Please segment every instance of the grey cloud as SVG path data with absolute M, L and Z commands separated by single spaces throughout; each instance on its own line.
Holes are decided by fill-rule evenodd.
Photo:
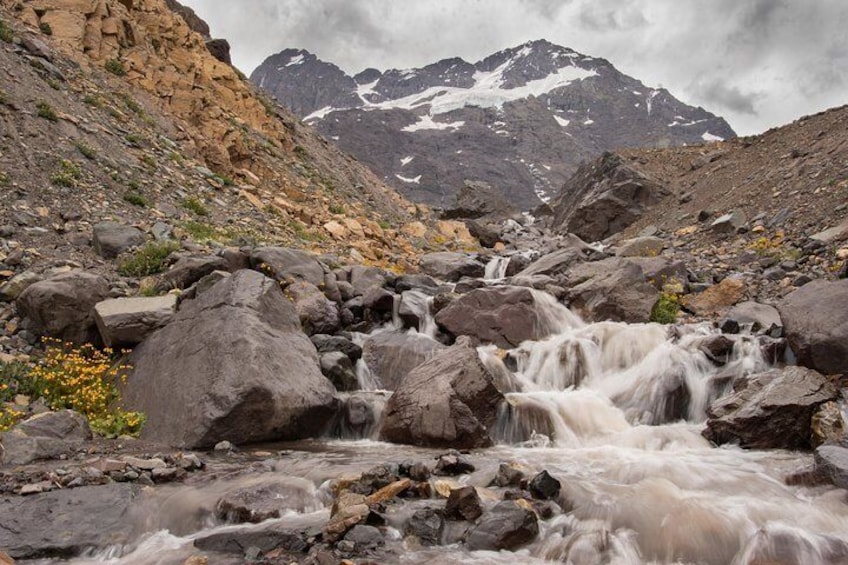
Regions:
M 697 99 L 708 101 L 708 106 L 718 107 L 753 116 L 758 115 L 755 106 L 757 101 L 763 97 L 763 93 L 755 92 L 745 92 L 736 86 L 731 86 L 725 83 L 720 79 L 712 79 L 707 81 L 698 81 L 689 89 Z
M 618 3 L 614 6 L 605 6 L 603 2 L 589 2 L 581 7 L 579 16 L 581 24 L 588 29 L 595 31 L 615 31 L 628 30 L 641 27 L 648 23 L 641 9 L 632 3 L 622 4 Z

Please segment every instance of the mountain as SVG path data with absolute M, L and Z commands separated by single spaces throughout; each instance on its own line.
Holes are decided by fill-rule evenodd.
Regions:
M 484 181 L 501 190 L 511 202 L 526 210 L 550 199 L 582 162 L 612 148 L 696 144 L 734 137 L 734 132 L 725 121 L 701 108 L 694 108 L 677 100 L 666 89 L 649 87 L 617 70 L 610 62 L 540 40 L 496 53 L 474 64 L 454 57 L 417 69 L 380 71 L 370 68 L 354 76 L 304 50 L 287 49 L 266 59 L 251 75 L 252 82 L 268 92 L 343 149 L 371 167 L 383 180 L 411 199 L 438 206 L 450 206 L 465 180 Z

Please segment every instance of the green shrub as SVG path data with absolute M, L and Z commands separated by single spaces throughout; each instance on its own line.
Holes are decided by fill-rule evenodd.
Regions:
M 0 171 L 0 186 L 4 186 L 8 184 L 9 183 L 9 179 L 8 174 L 2 171 Z
M 147 199 L 141 194 L 135 191 L 129 191 L 123 194 L 123 198 L 125 201 L 133 205 L 141 207 L 148 207 L 149 203 Z
M 71 187 L 75 187 L 78 181 L 82 176 L 82 171 L 80 167 L 72 161 L 61 158 L 60 162 L 61 170 L 52 176 L 51 179 L 52 184 L 59 186 Z
M 14 35 L 12 30 L 5 21 L 0 20 L 0 41 L 8 43 L 12 43 Z
M 157 169 L 157 162 L 154 156 L 149 154 L 146 154 L 141 157 L 141 161 L 148 167 L 152 169 Z
M 680 309 L 679 297 L 675 294 L 662 292 L 659 299 L 653 307 L 650 316 L 650 321 L 662 324 L 670 324 L 675 322 L 677 318 L 677 314 Z
M 208 208 L 196 197 L 186 197 L 182 202 L 182 207 L 190 211 L 199 216 L 208 216 L 209 212 Z
M 108 59 L 105 64 L 105 70 L 117 76 L 126 76 L 126 71 L 123 64 L 120 60 L 116 59 Z
M 25 363 L 17 362 L 0 362 L 0 403 L 14 400 L 15 396 L 20 394 L 32 397 L 36 391 L 33 382 L 28 378 L 31 367 Z
M 168 256 L 180 248 L 179 244 L 175 242 L 164 242 L 160 243 L 152 242 L 145 245 L 130 256 L 125 258 L 119 262 L 117 271 L 123 276 L 140 277 L 152 275 L 161 272 L 165 269 L 165 262 Z
M 329 206 L 329 211 L 333 214 L 343 214 L 345 213 L 345 209 L 343 206 L 334 204 Z
M 57 90 L 61 90 L 61 84 L 58 80 L 50 78 L 46 78 L 46 82 L 52 89 Z
M 0 106 L 5 105 L 7 102 L 7 96 L 6 92 L 1 89 L 0 90 Z
M 97 154 L 96 150 L 82 141 L 79 140 L 74 142 L 74 145 L 79 152 L 85 157 L 90 160 L 94 160 Z
M 128 94 L 122 93 L 120 97 L 128 109 L 134 113 L 140 116 L 144 114 L 142 106 Z
M 391 225 L 388 221 L 384 220 L 379 220 L 378 223 L 379 227 L 384 230 L 390 229 Z
M 102 107 L 103 103 L 102 99 L 98 95 L 88 94 L 83 98 L 83 102 L 87 105 L 95 107 Z
M 52 28 L 49 23 L 45 22 L 41 22 L 39 25 L 39 30 L 45 35 L 52 36 L 53 32 Z
M 137 134 L 127 134 L 124 139 L 133 146 L 139 148 L 142 144 L 142 137 Z
M 211 240 L 215 240 L 219 237 L 219 233 L 214 227 L 204 223 L 195 221 L 188 221 L 181 224 L 180 226 L 187 234 L 190 238 L 196 242 L 203 242 Z
M 52 122 L 58 121 L 58 116 L 56 112 L 49 103 L 43 101 L 39 101 L 36 105 L 37 112 L 37 116 Z

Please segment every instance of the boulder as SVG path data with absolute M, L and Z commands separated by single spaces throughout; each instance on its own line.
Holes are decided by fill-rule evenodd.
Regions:
M 734 321 L 738 324 L 753 324 L 755 328 L 762 329 L 770 332 L 780 330 L 784 327 L 779 312 L 775 307 L 751 301 L 746 301 L 738 304 L 731 308 L 726 314 L 726 318 Z
M 33 284 L 43 280 L 43 276 L 32 271 L 25 271 L 14 276 L 0 285 L 0 301 L 4 301 L 11 302 L 18 298 L 23 291 Z
M 648 322 L 653 308 L 659 298 L 656 288 L 647 283 L 641 268 L 634 262 L 620 258 L 609 258 L 599 261 L 579 264 L 570 270 L 567 277 L 569 308 L 587 320 L 594 321 L 612 320 L 631 323 Z
M 484 343 L 492 343 L 504 349 L 511 349 L 528 339 L 537 340 L 542 339 L 557 331 L 558 327 L 550 309 L 550 304 L 539 300 L 540 293 L 529 288 L 514 286 L 500 286 L 477 289 L 461 296 L 439 312 L 435 319 L 440 328 L 452 336 L 466 335 Z
M 338 391 L 353 391 L 359 388 L 355 369 L 353 363 L 345 353 L 338 351 L 326 353 L 320 355 L 320 365 L 322 374 L 333 384 Z
M 685 263 L 679 260 L 674 260 L 664 257 L 629 257 L 628 260 L 638 265 L 642 270 L 646 281 L 658 290 L 663 290 L 666 285 L 678 286 L 685 290 L 687 284 L 688 272 Z
M 37 460 L 50 459 L 76 450 L 83 440 L 90 439 L 92 435 L 86 418 L 70 409 L 54 412 L 47 412 L 36 415 L 18 424 L 2 435 L 2 462 L 7 465 L 25 465 Z
M 474 486 L 465 486 L 460 488 L 452 490 L 447 500 L 445 508 L 445 516 L 449 518 L 460 520 L 474 521 L 483 514 L 481 500 Z
M 294 553 L 304 553 L 309 549 L 309 545 L 304 541 L 305 535 L 298 531 L 282 524 L 278 521 L 272 521 L 268 523 L 254 527 L 244 527 L 207 530 L 198 534 L 194 541 L 194 547 L 201 551 L 229 554 L 236 554 L 241 561 L 247 552 L 252 548 L 260 553 L 269 552 L 276 549 L 280 549 Z
M 217 502 L 215 508 L 215 514 L 220 519 L 235 523 L 257 523 L 274 518 L 278 518 L 287 511 L 305 512 L 316 509 L 312 492 L 303 485 L 299 485 L 294 481 L 285 481 L 265 480 L 254 485 L 238 488 L 224 494 Z
M 545 275 L 552 276 L 565 273 L 574 264 L 581 260 L 582 255 L 579 250 L 572 248 L 561 249 L 545 255 L 534 261 L 516 274 L 517 277 L 525 278 L 540 275 Z
M 380 433 L 381 439 L 392 442 L 426 446 L 448 446 L 460 449 L 487 446 L 492 444 L 488 429 L 494 424 L 498 408 L 504 399 L 492 382 L 492 378 L 480 360 L 475 349 L 463 340 L 456 345 L 438 352 L 429 360 L 412 370 L 404 379 L 387 404 Z
M 127 407 L 145 412 L 148 418 L 142 436 L 175 446 L 210 447 L 225 439 L 237 444 L 268 440 L 304 438 L 320 434 L 331 419 L 338 405 L 331 383 L 320 372 L 317 352 L 307 337 L 301 332 L 296 311 L 276 282 L 256 272 L 243 270 L 220 282 L 194 300 L 185 302 L 170 324 L 152 335 L 134 351 L 130 363 L 136 368 L 125 386 L 124 400 Z
M 375 267 L 357 266 L 350 267 L 350 283 L 353 287 L 355 296 L 363 296 L 373 288 L 382 288 L 386 283 L 388 279 L 387 273 L 381 269 Z
M 826 444 L 818 447 L 815 452 L 815 460 L 816 468 L 820 475 L 826 478 L 836 486 L 844 489 L 848 489 L 848 447 L 841 445 L 832 445 Z
M 732 234 L 746 225 L 747 219 L 743 211 L 734 211 L 723 215 L 713 221 L 710 226 L 710 229 L 718 233 L 727 234 Z
M 168 271 L 161 275 L 156 285 L 156 289 L 160 292 L 166 292 L 173 289 L 185 289 L 206 276 L 216 271 L 227 271 L 229 264 L 224 258 L 212 255 L 194 256 L 181 257 Z
M 531 479 L 528 485 L 528 489 L 534 498 L 542 500 L 555 500 L 559 495 L 561 489 L 561 485 L 560 481 L 553 477 L 545 470 L 543 470 Z
M 802 367 L 792 366 L 782 369 L 776 369 L 754 375 L 741 384 L 742 388 L 714 402 L 709 408 L 707 426 L 702 435 L 717 444 L 736 443 L 746 448 L 765 449 L 769 448 L 806 449 L 811 448 L 811 419 L 819 406 L 838 397 L 838 388 L 826 377 L 813 370 Z
M 253 268 L 286 285 L 299 281 L 305 281 L 321 289 L 330 301 L 339 302 L 341 298 L 335 276 L 314 255 L 299 249 L 276 247 L 263 247 L 252 250 L 249 258 L 250 264 Z
M 84 271 L 70 271 L 33 284 L 20 294 L 15 304 L 22 318 L 28 319 L 33 329 L 43 335 L 77 344 L 97 342 L 99 337 L 93 312 L 93 306 L 109 297 L 109 284 L 104 278 Z
M 493 248 L 500 240 L 500 233 L 488 225 L 476 220 L 467 220 L 465 223 L 470 234 L 479 241 L 482 247 Z
M 424 274 L 449 282 L 455 282 L 464 277 L 483 277 L 486 267 L 477 259 L 476 255 L 454 252 L 438 252 L 422 255 L 420 262 L 420 268 Z
M 3 524 L 0 528 L 0 546 L 14 559 L 56 558 L 64 559 L 80 555 L 88 550 L 99 550 L 106 547 L 123 545 L 131 542 L 136 531 L 135 521 L 130 516 L 133 503 L 140 489 L 133 485 L 114 483 L 60 490 L 23 497 L 16 496 L 0 498 L 0 514 Z
M 285 293 L 293 302 L 304 332 L 308 335 L 321 334 L 331 334 L 338 330 L 340 325 L 340 315 L 338 306 L 327 298 L 317 286 L 305 281 L 296 281 L 286 287 Z
M 489 511 L 470 532 L 467 539 L 467 548 L 473 551 L 482 550 L 496 551 L 503 550 L 512 551 L 535 540 L 539 532 L 538 519 L 535 513 L 530 509 L 514 501 L 502 501 Z
M 369 337 L 364 344 L 363 351 L 363 357 L 373 376 L 379 379 L 383 389 L 390 390 L 396 390 L 411 371 L 429 359 L 436 353 L 447 348 L 445 346 L 425 336 L 412 333 L 390 331 L 378 333 Z
M 134 227 L 114 222 L 102 222 L 94 226 L 92 242 L 95 252 L 103 258 L 111 259 L 116 257 L 128 249 L 142 245 L 145 241 L 144 232 Z
M 658 237 L 652 236 L 646 236 L 621 241 L 615 254 L 620 257 L 657 257 L 662 251 L 665 244 L 664 240 Z
M 442 219 L 474 219 L 486 217 L 494 220 L 505 219 L 519 211 L 503 197 L 503 193 L 486 182 L 467 180 L 457 194 L 454 206 L 444 211 L 441 215 Z
M 140 343 L 156 330 L 168 324 L 175 314 L 177 303 L 177 295 L 169 294 L 164 296 L 154 297 L 142 297 L 110 299 L 97 303 L 94 308 L 94 316 L 101 336 L 105 345 L 109 347 L 133 346 Z
M 734 305 L 743 300 L 746 293 L 746 284 L 742 278 L 734 277 L 729 277 L 724 279 L 718 284 L 710 287 L 702 292 L 683 296 L 680 301 L 683 308 L 688 311 L 699 316 L 722 316 Z
M 418 330 L 422 329 L 422 323 L 428 319 L 432 320 L 432 299 L 431 295 L 421 291 L 411 290 L 402 292 L 401 301 L 398 310 L 398 315 L 404 327 Z
M 348 339 L 342 336 L 333 336 L 325 334 L 316 334 L 309 337 L 319 354 L 334 352 L 338 351 L 344 353 L 354 363 L 362 357 L 362 348 Z
M 828 281 L 819 280 L 812 282 L 789 294 L 778 306 L 787 339 L 799 363 L 827 374 L 845 372 L 848 365 L 848 280 Z
M 404 536 L 414 536 L 423 546 L 433 546 L 441 544 L 445 526 L 443 514 L 439 511 L 431 508 L 425 508 L 414 512 L 404 526 Z
M 560 233 L 570 232 L 587 241 L 599 241 L 619 232 L 633 223 L 651 206 L 669 193 L 668 189 L 658 181 L 641 172 L 632 164 L 619 155 L 607 152 L 596 160 L 581 166 L 566 183 L 551 204 L 554 212 L 553 228 Z

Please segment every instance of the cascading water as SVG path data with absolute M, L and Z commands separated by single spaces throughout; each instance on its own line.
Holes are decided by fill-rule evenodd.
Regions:
M 510 257 L 495 256 L 486 264 L 484 274 L 484 279 L 489 281 L 498 280 L 505 278 L 508 266 L 510 261 Z

